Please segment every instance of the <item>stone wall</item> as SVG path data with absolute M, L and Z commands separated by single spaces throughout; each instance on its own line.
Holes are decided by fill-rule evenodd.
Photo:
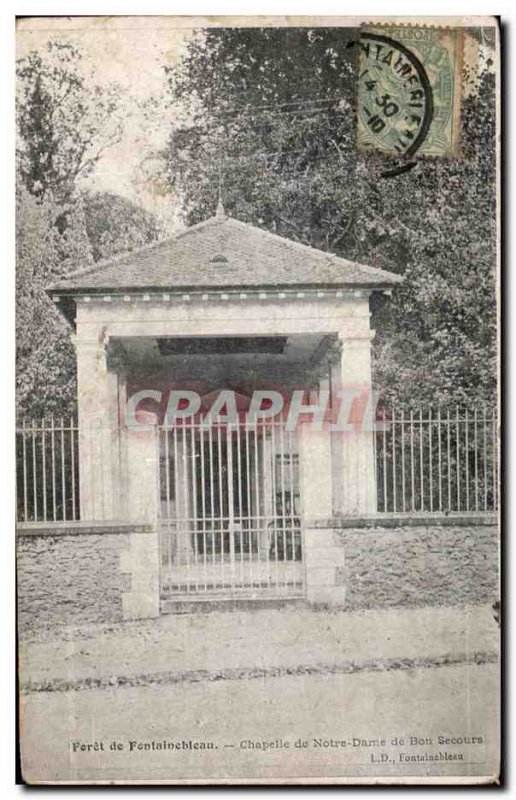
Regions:
M 434 522 L 401 527 L 398 520 L 393 527 L 360 527 L 348 519 L 340 527 L 331 519 L 305 530 L 305 554 L 308 602 L 350 609 L 429 606 L 492 603 L 498 598 L 498 527 L 494 524 L 468 524 L 467 519 L 453 525 Z M 126 619 L 159 614 L 159 599 L 156 534 L 150 529 L 128 526 L 82 529 L 61 523 L 59 533 L 34 532 L 18 534 L 17 549 L 18 604 L 19 633 L 21 637 L 36 637 L 56 628 L 116 623 Z M 151 610 L 147 607 L 150 595 L 154 598 Z M 152 579 L 152 592 L 149 591 L 149 574 Z M 311 550 L 306 553 L 308 540 Z
M 430 525 L 406 528 L 344 529 L 337 531 L 345 554 L 345 565 L 337 570 L 336 583 L 345 586 L 345 608 L 362 609 L 401 606 L 406 607 L 492 603 L 499 597 L 498 576 L 498 527 L 494 525 L 461 525 L 453 526 Z
M 57 627 L 116 622 L 122 620 L 122 593 L 129 588 L 130 577 L 120 571 L 120 554 L 129 548 L 130 533 L 71 533 L 61 532 L 57 535 L 19 535 L 17 542 L 18 624 L 19 636 L 36 635 Z

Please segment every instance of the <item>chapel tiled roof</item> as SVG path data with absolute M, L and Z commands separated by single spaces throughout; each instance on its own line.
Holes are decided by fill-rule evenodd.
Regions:
M 296 242 L 226 216 L 220 206 L 215 216 L 188 229 L 175 237 L 96 264 L 92 267 L 72 273 L 48 290 L 66 296 L 85 290 L 94 292 L 139 289 L 160 290 L 244 287 L 272 287 L 321 286 L 379 288 L 389 288 L 403 280 L 396 274 L 354 262 Z

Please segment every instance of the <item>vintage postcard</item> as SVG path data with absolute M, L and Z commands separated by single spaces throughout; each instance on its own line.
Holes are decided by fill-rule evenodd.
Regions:
M 500 35 L 495 17 L 105 17 L 28 17 L 17 19 L 16 284 L 17 425 L 16 440 L 19 709 L 21 775 L 29 784 L 222 784 L 497 783 L 500 779 L 500 534 L 499 347 Z

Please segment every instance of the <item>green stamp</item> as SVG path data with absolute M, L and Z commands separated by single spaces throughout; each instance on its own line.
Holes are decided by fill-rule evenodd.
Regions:
M 460 135 L 460 107 L 462 60 L 462 30 L 458 28 L 441 28 L 391 25 L 368 27 L 361 30 L 359 45 L 358 127 L 357 140 L 359 148 L 379 151 L 396 156 L 410 156 L 417 152 L 433 156 L 454 156 L 458 154 Z

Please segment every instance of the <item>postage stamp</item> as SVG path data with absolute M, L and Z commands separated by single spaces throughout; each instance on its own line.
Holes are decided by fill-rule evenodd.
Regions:
M 454 156 L 459 154 L 460 134 L 460 113 L 463 33 L 461 29 L 399 25 L 380 25 L 361 28 L 360 43 L 358 97 L 358 122 L 357 141 L 360 149 L 372 149 L 392 155 L 411 156 L 417 152 L 433 156 Z

